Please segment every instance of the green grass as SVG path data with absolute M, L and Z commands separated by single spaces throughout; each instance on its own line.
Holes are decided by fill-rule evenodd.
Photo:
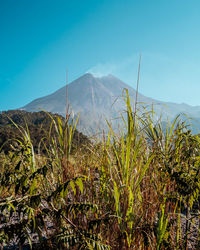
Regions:
M 200 231 L 198 222 L 199 218 L 200 162 L 200 143 L 198 135 L 192 135 L 185 124 L 177 117 L 172 124 L 168 123 L 163 130 L 162 120 L 154 121 L 154 112 L 133 112 L 128 92 L 124 91 L 124 98 L 127 108 L 126 112 L 122 116 L 123 125 L 118 134 L 107 121 L 110 130 L 108 135 L 104 135 L 101 142 L 88 144 L 84 150 L 79 147 L 75 150 L 71 151 L 72 140 L 77 122 L 72 120 L 69 125 L 69 119 L 63 120 L 50 116 L 51 122 L 46 140 L 41 141 L 46 152 L 43 156 L 35 153 L 28 127 L 23 128 L 17 125 L 22 137 L 8 154 L 4 154 L 2 149 L 0 161 L 1 172 L 0 179 L 1 183 L 0 194 L 0 217 L 1 221 L 0 234 L 0 242 L 2 246 L 8 246 L 14 242 L 21 247 L 28 242 L 34 249 L 36 241 L 42 247 L 53 249 L 185 249 L 189 247 L 192 229 L 198 234 L 195 244 L 199 244 Z M 49 142 L 45 146 L 45 141 Z

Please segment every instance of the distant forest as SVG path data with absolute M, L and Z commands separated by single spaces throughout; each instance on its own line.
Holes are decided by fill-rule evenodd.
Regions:
M 0 148 L 3 147 L 3 151 L 7 153 L 12 149 L 14 140 L 17 143 L 16 139 L 21 139 L 21 135 L 19 128 L 22 128 L 22 127 L 30 132 L 31 139 L 35 152 L 38 153 L 38 147 L 40 144 L 40 153 L 45 153 L 45 149 L 44 145 L 41 140 L 43 140 L 48 148 L 48 141 L 49 131 L 51 126 L 52 120 L 49 115 L 53 116 L 55 119 L 58 115 L 64 123 L 64 117 L 60 116 L 61 115 L 47 113 L 43 111 L 37 112 L 28 112 L 20 110 L 12 110 L 10 111 L 3 111 L 0 115 Z M 76 130 L 73 138 L 72 145 L 72 149 L 76 147 L 89 142 L 89 138 Z M 51 130 L 51 135 L 55 135 L 55 130 Z M 16 125 L 20 127 L 18 128 L 16 126 Z

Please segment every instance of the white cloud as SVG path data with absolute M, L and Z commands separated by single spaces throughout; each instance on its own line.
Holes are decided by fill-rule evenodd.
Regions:
M 166 55 L 161 54 L 157 53 L 142 53 L 140 79 L 139 91 L 145 95 L 156 99 L 165 101 L 182 102 L 186 102 L 192 104 L 199 103 L 199 98 L 197 94 L 198 93 L 200 77 L 198 62 L 190 61 L 186 59 L 180 58 L 177 60 Z M 139 54 L 135 54 L 128 57 L 123 59 L 124 60 L 103 63 L 99 63 L 95 66 L 89 69 L 88 71 L 98 77 L 110 74 L 114 75 L 133 87 L 136 88 L 137 77 L 139 58 Z M 191 96 L 193 96 L 193 101 L 191 100 Z
M 129 84 L 133 86 L 134 86 L 137 78 L 137 71 L 138 69 L 139 55 L 136 55 L 136 54 L 129 57 L 123 59 L 119 61 L 115 61 L 102 63 L 99 63 L 93 67 L 88 70 L 87 71 L 87 72 L 92 74 L 97 77 L 100 77 L 105 76 L 109 74 L 111 74 L 119 78 Z
M 113 63 L 100 63 L 95 66 L 91 68 L 86 72 L 89 73 L 90 73 L 97 77 L 101 77 L 109 74 L 115 74 L 116 70 L 118 67 L 118 65 Z

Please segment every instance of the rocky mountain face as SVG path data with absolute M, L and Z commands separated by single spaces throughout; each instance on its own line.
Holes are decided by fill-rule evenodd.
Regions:
M 80 115 L 77 129 L 88 135 L 99 133 L 104 129 L 108 128 L 106 120 L 111 121 L 113 126 L 117 127 L 120 122 L 118 118 L 121 112 L 125 111 L 125 103 L 122 97 L 123 89 L 128 89 L 130 97 L 134 104 L 136 92 L 133 88 L 114 76 L 110 75 L 99 78 L 100 77 L 95 77 L 91 74 L 87 73 L 69 84 L 66 90 L 66 86 L 47 96 L 34 100 L 22 108 L 23 110 L 30 111 L 36 111 L 45 110 L 54 113 L 60 114 L 64 116 L 66 111 L 66 92 L 68 92 L 68 101 L 71 114 L 76 117 L 79 113 Z M 186 104 L 167 103 L 144 96 L 139 93 L 138 96 L 138 107 L 145 106 L 151 107 L 153 103 L 154 110 L 158 115 L 162 114 L 163 119 L 173 119 L 177 114 L 184 113 L 192 117 L 196 118 L 200 117 L 200 106 L 193 107 Z

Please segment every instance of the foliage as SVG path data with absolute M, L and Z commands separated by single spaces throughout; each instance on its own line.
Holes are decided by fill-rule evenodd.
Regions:
M 10 142 L 11 148 L 6 153 L 2 146 L 0 161 L 1 172 L 0 205 L 0 243 L 4 246 L 17 245 L 21 247 L 27 244 L 33 248 L 64 249 L 187 249 L 191 244 L 191 238 L 194 233 L 200 235 L 199 224 L 200 154 L 200 144 L 198 135 L 192 135 L 185 124 L 177 117 L 171 125 L 168 121 L 164 128 L 162 119 L 156 119 L 153 109 L 149 111 L 145 106 L 143 113 L 132 109 L 128 91 L 124 90 L 123 97 L 127 107 L 126 112 L 121 114 L 123 124 L 117 133 L 108 121 L 109 131 L 108 135 L 104 134 L 102 142 L 94 143 L 87 142 L 84 147 L 79 147 L 72 151 L 73 139 L 75 135 L 77 120 L 70 119 L 70 113 L 65 120 L 44 112 L 45 122 L 49 122 L 44 136 L 33 145 L 32 130 L 29 123 L 19 124 L 13 117 L 6 121 L 14 125 L 18 135 Z M 199 244 L 197 236 L 192 246 L 195 250 Z M 36 148 L 43 146 L 45 154 Z
M 49 129 L 52 123 L 50 116 L 55 119 L 59 118 L 65 124 L 64 118 L 62 116 L 55 114 L 49 114 L 43 111 L 37 112 L 28 112 L 21 110 L 11 110 L 9 111 L 5 111 L 0 114 L 0 149 L 3 145 L 4 152 L 7 153 L 12 150 L 12 145 L 15 144 L 13 139 L 21 139 L 21 134 L 19 130 L 13 123 L 24 128 L 27 126 L 31 137 L 31 141 L 35 152 L 38 153 L 46 154 L 46 150 L 41 140 L 45 141 L 45 145 L 49 148 L 51 143 L 48 139 L 49 134 Z M 72 149 L 76 149 L 82 145 L 89 144 L 89 139 L 84 135 L 76 130 L 75 130 L 72 142 Z M 56 131 L 54 126 L 51 132 L 51 136 L 56 136 Z

